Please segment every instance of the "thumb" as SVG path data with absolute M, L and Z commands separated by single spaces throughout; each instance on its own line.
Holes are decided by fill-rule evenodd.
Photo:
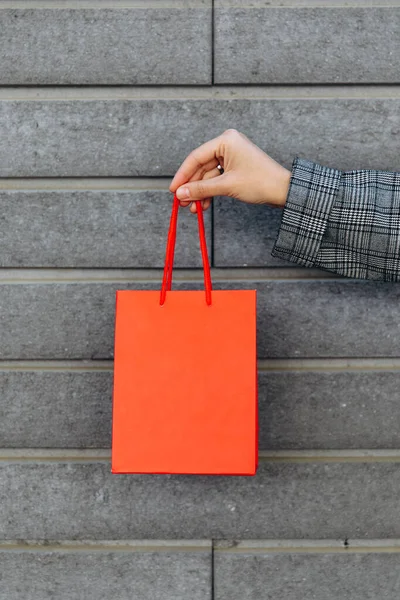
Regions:
M 218 175 L 209 179 L 204 179 L 187 183 L 181 186 L 177 189 L 176 194 L 179 200 L 191 201 L 200 200 L 220 195 L 227 195 L 227 179 L 229 179 L 226 174 Z

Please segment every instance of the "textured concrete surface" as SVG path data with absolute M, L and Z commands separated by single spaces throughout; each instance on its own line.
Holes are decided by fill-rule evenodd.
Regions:
M 136 267 L 159 268 L 164 266 L 165 251 L 171 208 L 171 192 L 162 190 L 86 191 L 51 191 L 1 190 L 0 197 L 0 265 L 4 267 L 109 267 L 123 268 Z M 197 219 L 186 210 L 181 209 L 179 217 L 175 263 L 177 267 L 198 267 L 202 265 L 199 243 Z M 204 214 L 208 235 L 210 232 L 210 210 Z M 211 255 L 211 241 L 209 236 L 209 252 Z
M 214 281 L 216 289 L 257 289 L 258 301 L 258 357 L 373 357 L 398 356 L 400 285 L 346 280 L 284 280 L 270 281 L 237 279 L 233 281 Z M 147 283 L 139 279 L 128 284 L 109 281 L 104 283 L 66 282 L 1 284 L 0 327 L 0 359 L 106 359 L 112 356 L 114 335 L 115 293 L 117 289 L 160 289 L 160 279 Z M 175 282 L 175 289 L 200 289 L 204 286 L 201 280 L 188 283 Z
M 34 370 L 25 372 L 11 371 L 0 371 L 0 443 L 2 447 L 88 448 L 93 447 L 103 448 L 111 446 L 112 371 L 60 372 Z
M 400 471 L 398 463 L 326 462 L 305 463 L 261 462 L 257 477 L 153 476 L 111 475 L 109 461 L 81 463 L 62 461 L 17 462 L 4 460 L 0 462 L 0 530 L 4 539 L 195 539 L 294 539 L 395 538 L 400 538 L 400 507 L 398 498 Z
M 400 10 L 398 6 L 386 7 L 351 7 L 342 5 L 335 8 L 333 3 L 316 7 L 295 7 L 294 1 L 290 7 L 277 7 L 254 5 L 246 6 L 224 0 L 215 0 L 215 82 L 220 83 L 387 83 L 399 83 L 398 63 L 400 56 L 397 34 L 400 24 Z
M 354 553 L 340 554 L 296 554 L 248 553 L 244 549 L 238 553 L 215 553 L 215 600 L 266 600 L 272 598 L 283 600 L 312 600 L 319 598 L 326 600 L 336 600 L 342 596 L 356 600 L 374 600 L 381 597 L 390 600 L 397 600 L 399 592 L 399 580 L 400 558 L 399 554 L 358 554 Z
M 398 448 L 400 444 L 400 418 L 398 410 L 400 371 L 355 371 L 342 372 L 260 371 L 259 376 L 259 448 L 267 450 L 316 449 Z M 32 371 L 0 370 L 0 438 L 2 447 L 28 448 L 108 448 L 111 441 L 112 375 L 111 365 L 109 371 L 42 371 L 39 367 Z
M 268 600 L 398 599 L 399 595 L 400 486 L 399 451 L 399 285 L 356 282 L 292 266 L 269 256 L 282 214 L 266 207 L 248 207 L 221 197 L 207 216 L 209 232 L 213 229 L 214 284 L 216 288 L 258 288 L 258 353 L 260 360 L 260 447 L 263 451 L 257 477 L 113 476 L 110 472 L 112 365 L 113 342 L 116 289 L 159 289 L 164 251 L 169 212 L 168 193 L 160 189 L 193 148 L 231 127 L 241 130 L 274 158 L 289 168 L 295 155 L 342 169 L 371 168 L 399 170 L 400 103 L 397 36 L 400 9 L 360 0 L 339 8 L 333 0 L 294 2 L 290 0 L 215 0 L 215 26 L 212 32 L 211 0 L 37 0 L 0 2 L 0 479 L 0 600 L 165 600 Z M 178 238 L 177 265 L 199 266 L 196 219 L 182 214 Z M 203 287 L 201 271 L 176 272 L 175 289 Z M 218 540 L 213 570 L 210 542 L 203 546 L 194 540 Z M 211 86 L 213 61 L 215 80 L 229 84 Z M 365 546 L 354 549 L 353 537 Z M 238 266 L 267 268 L 234 270 Z M 372 453 L 359 448 L 382 448 Z
M 58 9 L 22 10 L 17 8 L 0 11 L 1 28 L 5 32 L 0 41 L 0 55 L 2 59 L 0 85 L 104 85 L 181 84 L 211 84 L 211 0 L 201 0 L 190 6 L 155 6 L 124 9 Z
M 60 548 L 56 545 L 52 547 L 21 547 L 17 545 L 14 550 L 6 550 L 0 547 L 0 576 L 1 580 L 0 595 L 1 600 L 11 599 L 40 600 L 47 598 L 57 598 L 57 600 L 80 600 L 84 599 L 108 600 L 112 598 L 123 600 L 141 599 L 146 600 L 185 600 L 190 597 L 196 600 L 211 600 L 211 548 L 200 547 L 194 551 L 189 548 L 181 551 L 166 547 L 146 551 L 146 548 L 128 548 L 124 551 L 106 546 L 96 551 L 91 549 L 91 545 Z
M 288 262 L 271 256 L 271 252 L 277 237 L 282 216 L 282 210 L 264 205 L 259 206 L 242 203 L 227 197 L 219 198 L 214 198 L 214 266 L 219 267 L 267 267 L 276 266 L 280 267 L 293 266 Z
M 390 448 L 397 449 L 400 445 L 400 415 L 398 410 L 400 381 L 400 371 L 366 372 L 275 372 L 261 371 L 259 377 L 260 449 L 287 449 Z
M 400 100 L 392 90 L 386 93 L 395 97 L 367 98 L 335 98 L 336 91 L 330 88 L 326 98 L 277 97 L 273 98 L 241 98 L 242 91 L 235 89 L 227 96 L 212 100 L 212 92 L 205 91 L 211 97 L 199 99 L 179 99 L 183 92 L 174 98 L 148 98 L 129 100 L 95 100 L 87 91 L 88 99 L 51 99 L 51 94 L 45 90 L 40 94 L 49 94 L 49 100 L 11 100 L 0 100 L 0 138 L 5 141 L 0 147 L 0 177 L 137 176 L 172 176 L 187 155 L 198 145 L 232 127 L 242 131 L 275 159 L 289 167 L 296 154 L 339 169 L 368 168 L 397 169 Z M 76 96 L 85 94 L 83 89 Z

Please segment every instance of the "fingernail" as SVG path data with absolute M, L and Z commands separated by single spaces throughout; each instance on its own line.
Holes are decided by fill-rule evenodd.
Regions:
M 178 188 L 177 193 L 176 191 L 177 198 L 181 200 L 186 199 L 190 197 L 190 194 L 189 189 L 184 187 L 185 188 Z

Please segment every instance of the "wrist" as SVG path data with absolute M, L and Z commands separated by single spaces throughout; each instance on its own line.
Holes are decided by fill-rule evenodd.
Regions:
M 285 206 L 289 190 L 291 177 L 291 171 L 282 167 L 282 172 L 281 172 L 277 189 L 276 200 L 276 206 L 282 208 Z

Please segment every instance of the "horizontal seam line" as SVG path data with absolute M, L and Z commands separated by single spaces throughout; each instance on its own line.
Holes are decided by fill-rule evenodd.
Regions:
M 0 178 L 0 192 L 15 191 L 39 192 L 68 191 L 116 191 L 126 193 L 133 191 L 165 191 L 172 195 L 168 188 L 172 178 L 165 177 L 145 178 L 108 177 L 72 178 Z
M 0 285 L 6 284 L 43 283 L 136 283 L 161 283 L 162 269 L 138 268 L 104 268 L 64 267 L 60 268 L 48 267 L 41 268 L 37 267 L 2 267 L 0 271 Z M 282 281 L 339 281 L 347 283 L 352 280 L 315 270 L 292 267 L 278 268 L 273 267 L 264 269 L 250 268 L 212 268 L 212 277 L 215 282 L 233 282 Z M 175 281 L 190 283 L 194 281 L 198 282 L 203 281 L 203 271 L 201 267 L 188 269 L 178 268 L 174 270 L 174 277 Z
M 167 9 L 171 8 L 178 9 L 196 8 L 211 9 L 209 5 L 204 2 L 200 4 L 194 0 L 165 0 L 119 0 L 108 1 L 102 0 L 80 0 L 79 4 L 76 2 L 66 0 L 61 2 L 57 0 L 2 0 L 2 4 L 0 10 L 24 10 L 28 9 L 35 10 L 40 10 L 44 9 L 53 10 L 72 10 L 76 11 L 85 10 L 100 10 L 111 9 L 115 10 L 128 9 Z
M 311 450 L 287 451 L 259 451 L 259 462 L 314 463 L 339 462 L 358 463 L 377 463 L 384 462 L 389 463 L 400 462 L 400 450 L 369 450 L 365 449 L 355 450 Z M 62 463 L 69 462 L 109 462 L 111 457 L 111 448 L 88 450 L 48 449 L 28 448 L 24 449 L 4 448 L 0 450 L 0 462 L 58 462 Z
M 334 0 L 320 0 L 316 2 L 312 2 L 312 0 L 304 1 L 296 3 L 292 0 L 288 1 L 283 0 L 272 0 L 267 4 L 261 0 L 257 1 L 253 0 L 252 5 L 246 8 L 246 10 L 265 8 L 265 10 L 274 9 L 300 9 L 315 8 L 332 9 L 363 8 L 367 9 L 374 8 L 399 8 L 400 4 L 392 0 L 385 0 L 381 3 L 373 3 L 366 0 L 350 0 L 346 3 Z M 218 16 L 218 11 L 230 8 L 244 8 L 237 0 L 220 0 L 220 4 L 216 10 L 216 16 Z
M 315 359 L 311 358 L 299 359 L 294 358 L 282 359 L 258 359 L 258 370 L 260 373 L 297 372 L 362 372 L 396 371 L 400 369 L 400 358 L 372 358 L 374 357 L 362 358 L 353 357 L 348 359 L 338 358 Z
M 396 372 L 400 370 L 400 359 L 387 359 L 357 358 L 345 360 L 341 359 L 295 359 L 259 359 L 257 363 L 258 373 L 277 373 L 284 372 L 303 373 L 326 372 L 344 373 L 353 372 Z M 112 371 L 114 364 L 113 360 L 35 360 L 17 360 L 0 360 L 0 372 L 16 371 L 27 372 L 37 371 L 42 372 L 105 372 Z
M 235 84 L 173 85 L 168 84 L 155 86 L 139 85 L 93 85 L 83 86 L 79 85 L 23 86 L 0 86 L 0 101 L 55 102 L 82 101 L 136 101 L 145 100 L 174 101 L 207 100 L 222 101 L 245 100 L 318 100 L 329 99 L 333 100 L 348 99 L 364 100 L 373 99 L 400 99 L 400 77 L 399 82 L 385 83 L 372 82 L 368 83 L 348 83 L 332 84 L 328 83 L 286 84 L 282 83 L 276 84 L 249 84 L 243 83 Z M 371 96 L 366 97 L 366 92 L 370 88 Z
M 49 552 L 54 552 L 73 553 L 77 552 L 88 553 L 95 552 L 99 553 L 120 552 L 150 553 L 151 552 L 163 553 L 167 552 L 180 553 L 206 552 L 207 553 L 211 551 L 211 542 L 207 545 L 187 544 L 189 545 L 178 544 L 174 545 L 166 543 L 161 544 L 153 543 L 138 545 L 122 543 L 120 544 L 105 544 L 99 543 L 95 544 L 85 543 L 73 543 L 69 544 L 64 541 L 57 543 L 22 543 L 9 541 L 11 542 L 0 542 L 0 553 L 5 552 L 38 552 L 42 553 Z
M 27 91 L 27 99 L 31 99 L 33 90 L 44 95 L 42 99 L 46 99 L 44 92 L 48 91 L 54 94 L 61 92 L 79 91 L 77 98 L 90 90 L 102 95 L 99 98 L 106 99 L 150 99 L 140 94 L 147 92 L 155 94 L 154 99 L 209 99 L 210 94 L 217 99 L 233 99 L 229 94 L 247 91 L 250 96 L 240 96 L 241 99 L 254 99 L 259 97 L 251 95 L 258 91 L 264 94 L 271 92 L 271 99 L 280 98 L 274 95 L 275 91 L 290 92 L 289 96 L 281 96 L 285 98 L 297 98 L 292 92 L 297 91 L 303 93 L 313 90 L 318 92 L 325 91 L 331 94 L 335 89 L 344 94 L 350 90 L 357 93 L 364 89 L 364 96 L 353 96 L 359 98 L 365 98 L 365 88 L 373 90 L 380 88 L 382 92 L 388 92 L 400 86 L 400 76 L 398 80 L 332 81 L 327 80 L 296 82 L 283 80 L 278 82 L 268 81 L 220 81 L 200 83 L 159 83 L 155 84 L 147 83 L 111 83 L 103 82 L 86 84 L 80 83 L 58 83 L 44 84 L 39 82 L 34 84 L 24 83 L 1 83 L 0 77 L 0 93 L 4 94 L 8 91 L 15 91 L 17 94 L 16 98 L 5 96 L 5 99 L 17 99 L 23 98 L 22 94 L 18 95 L 22 91 Z M 199 96 L 181 96 L 185 90 L 189 92 L 199 92 Z M 171 93 L 171 97 L 160 95 L 162 90 L 165 94 Z M 98 96 L 91 96 L 86 99 L 96 99 Z M 125 95 L 118 96 L 119 92 L 124 92 Z M 319 99 L 324 96 L 314 96 Z M 33 98 L 40 99 L 40 95 Z M 314 98 L 310 96 L 303 96 L 307 98 Z M 112 94 L 107 98 L 107 93 Z M 174 95 L 178 91 L 182 93 Z M 47 99 L 52 100 L 51 95 Z M 227 96 L 222 95 L 225 91 Z M 59 100 L 64 99 L 60 96 Z
M 3 4 L 0 9 L 10 9 L 31 8 L 39 10 L 45 8 L 57 10 L 61 9 L 74 10 L 96 9 L 100 10 L 104 8 L 126 9 L 159 8 L 177 8 L 198 7 L 211 10 L 211 4 L 207 2 L 200 3 L 193 0 L 184 2 L 180 0 L 114 0 L 114 2 L 103 0 L 81 0 L 79 5 L 75 2 L 70 1 L 60 2 L 56 0 L 51 1 L 47 0 L 38 0 L 29 2 L 26 0 L 3 0 Z M 296 3 L 292 0 L 280 1 L 272 0 L 267 6 L 265 2 L 259 1 L 253 2 L 251 6 L 247 7 L 247 11 L 256 8 L 274 9 L 295 8 L 367 8 L 396 8 L 400 5 L 394 0 L 383 0 L 382 3 L 372 3 L 367 0 L 351 0 L 345 3 L 343 1 L 336 4 L 334 0 L 319 0 L 315 2 L 308 0 Z M 232 1 L 226 0 L 221 2 L 215 12 L 217 14 L 219 10 L 227 8 L 244 8 L 237 0 Z
M 355 554 L 360 553 L 372 553 L 376 554 L 395 553 L 400 553 L 400 546 L 384 547 L 365 546 L 353 547 L 349 546 L 337 547 L 338 548 L 326 546 L 327 547 L 296 547 L 278 548 L 268 547 L 257 549 L 250 548 L 226 549 L 215 547 L 213 552 L 221 554 L 290 554 L 294 553 L 315 554 L 322 554 L 333 553 L 343 554 L 351 553 Z

